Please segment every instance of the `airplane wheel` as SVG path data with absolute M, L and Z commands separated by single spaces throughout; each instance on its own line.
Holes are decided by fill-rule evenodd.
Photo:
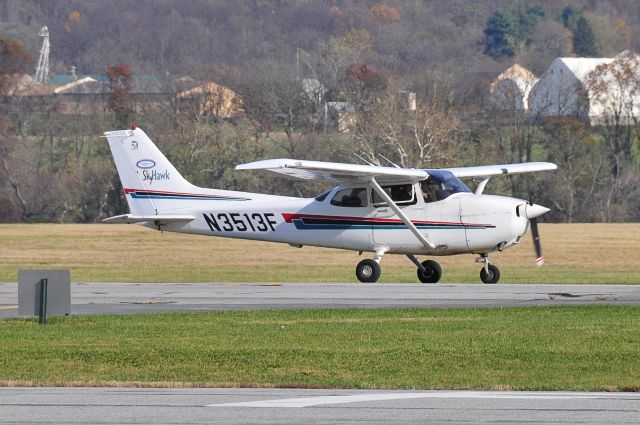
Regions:
M 500 270 L 495 265 L 489 264 L 488 268 L 490 273 L 485 273 L 485 268 L 483 267 L 480 272 L 480 277 L 483 283 L 488 284 L 494 284 L 498 282 L 500 278 Z
M 356 276 L 360 282 L 372 283 L 377 281 L 380 277 L 381 271 L 380 265 L 375 261 L 371 259 L 364 259 L 357 264 L 356 271 Z
M 417 269 L 417 276 L 421 283 L 437 283 L 440 279 L 442 274 L 442 270 L 440 266 L 436 261 L 431 260 L 427 260 L 421 263 L 425 269 L 425 273 L 419 269 Z

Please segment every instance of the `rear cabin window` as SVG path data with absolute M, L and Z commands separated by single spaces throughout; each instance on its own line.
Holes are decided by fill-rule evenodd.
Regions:
M 416 203 L 415 193 L 413 184 L 404 184 L 400 185 L 384 186 L 382 188 L 397 205 L 411 205 Z M 376 191 L 372 191 L 372 202 L 375 207 L 387 206 L 387 204 Z
M 331 200 L 331 205 L 343 207 L 367 207 L 367 188 L 351 188 L 347 189 L 340 190 L 335 194 Z

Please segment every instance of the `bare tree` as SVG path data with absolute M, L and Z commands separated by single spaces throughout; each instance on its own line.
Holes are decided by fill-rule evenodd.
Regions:
M 640 114 L 640 60 L 633 52 L 617 56 L 614 61 L 600 65 L 588 75 L 586 83 L 590 96 L 591 107 L 594 117 L 593 121 L 604 142 L 604 155 L 609 159 L 610 174 L 607 178 L 602 200 L 603 221 L 609 222 L 623 218 L 630 202 L 629 195 L 640 183 L 640 177 L 638 167 L 633 158 L 633 145 L 638 136 L 638 126 Z
M 593 123 L 602 125 L 602 133 L 609 144 L 613 155 L 627 159 L 631 159 L 633 139 L 640 114 L 640 59 L 634 54 L 630 52 L 616 58 L 613 62 L 600 65 L 587 76 L 586 84 L 590 97 L 591 107 L 597 115 Z
M 549 192 L 545 194 L 553 204 L 556 210 L 565 216 L 568 222 L 573 222 L 577 220 L 593 220 L 597 217 L 596 212 L 597 198 L 602 195 L 601 190 L 603 179 L 606 175 L 606 159 L 601 153 L 601 149 L 595 136 L 589 129 L 588 124 L 571 117 L 561 117 L 548 120 L 544 126 L 545 132 L 544 145 L 550 160 L 558 165 L 558 170 L 547 177 Z
M 106 75 L 109 81 L 109 94 L 107 103 L 109 109 L 115 113 L 116 119 L 116 125 L 121 128 L 125 128 L 129 125 L 130 118 L 134 111 L 134 102 L 131 94 L 132 82 L 132 72 L 127 64 L 118 64 L 107 68 Z
M 415 108 L 407 102 L 407 97 L 402 93 L 392 92 L 385 95 L 371 106 L 370 110 L 362 112 L 359 117 L 359 122 L 354 136 L 362 152 L 370 162 L 381 164 L 380 155 L 396 161 L 399 166 L 422 168 L 429 166 L 433 166 L 441 161 L 449 144 L 455 140 L 461 128 L 460 120 L 453 110 L 447 108 L 436 100 L 429 102 L 417 98 Z

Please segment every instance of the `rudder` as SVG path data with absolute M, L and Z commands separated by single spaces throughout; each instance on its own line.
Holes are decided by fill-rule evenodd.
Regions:
M 136 128 L 131 130 L 122 130 L 106 132 L 105 135 L 108 141 L 129 206 L 132 214 L 147 215 L 153 215 L 162 212 L 158 202 L 153 199 L 164 198 L 168 195 L 189 192 L 195 187 L 182 176 L 149 138 L 142 129 Z

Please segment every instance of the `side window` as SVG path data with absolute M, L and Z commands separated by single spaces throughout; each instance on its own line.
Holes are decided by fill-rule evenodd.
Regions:
M 411 205 L 416 203 L 416 200 L 414 188 L 412 184 L 402 184 L 404 185 L 383 186 L 382 188 L 397 205 Z M 386 202 L 374 191 L 372 193 L 372 201 L 374 206 L 376 207 L 387 206 Z
M 344 189 L 337 192 L 331 200 L 331 205 L 343 207 L 363 207 L 367 206 L 367 188 L 351 188 L 349 189 Z

